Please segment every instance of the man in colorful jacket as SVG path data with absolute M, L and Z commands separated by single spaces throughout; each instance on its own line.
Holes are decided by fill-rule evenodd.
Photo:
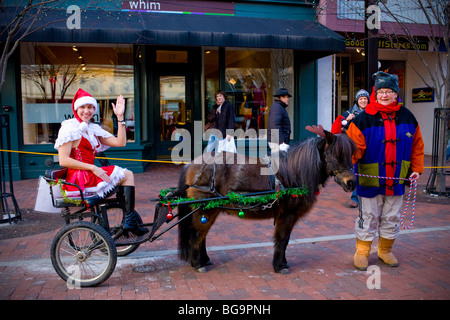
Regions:
M 394 267 L 398 266 L 398 261 L 392 253 L 392 246 L 399 233 L 400 218 L 402 206 L 402 196 L 405 192 L 404 181 L 386 178 L 406 178 L 409 170 L 412 177 L 417 179 L 423 172 L 424 145 L 419 125 L 413 114 L 409 110 L 398 103 L 398 94 L 399 88 L 397 75 L 392 75 L 379 71 L 372 76 L 375 81 L 374 91 L 365 111 L 353 120 L 346 132 L 358 146 L 358 150 L 353 156 L 353 161 L 357 178 L 357 193 L 360 198 L 359 215 L 355 222 L 356 244 L 356 252 L 354 256 L 354 264 L 357 269 L 366 270 L 368 266 L 368 259 L 372 242 L 379 231 L 378 258 L 388 265 Z

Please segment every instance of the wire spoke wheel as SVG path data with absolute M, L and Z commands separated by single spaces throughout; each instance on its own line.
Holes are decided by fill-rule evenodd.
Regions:
M 100 226 L 90 222 L 83 221 L 79 221 L 67 225 L 60 230 L 53 240 L 51 248 L 51 258 L 54 269 L 62 279 L 66 281 L 69 288 L 94 286 L 103 282 L 109 278 L 115 268 L 117 260 L 117 254 L 115 245 L 109 233 Z
M 123 210 L 121 206 L 116 204 L 108 204 L 104 206 L 108 219 L 109 228 L 111 237 L 113 237 L 118 234 L 123 233 L 122 228 Z M 120 246 L 116 246 L 117 254 L 119 257 L 128 255 L 135 251 L 140 245 L 138 244 L 132 244 L 130 245 Z M 102 225 L 103 222 L 95 214 L 92 218 L 92 222 L 100 225 L 107 229 L 109 229 Z

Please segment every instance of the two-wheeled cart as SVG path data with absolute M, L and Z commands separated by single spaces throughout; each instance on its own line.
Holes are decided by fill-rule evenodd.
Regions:
M 122 228 L 123 208 L 114 191 L 104 198 L 100 198 L 97 194 L 84 194 L 79 186 L 65 181 L 67 168 L 46 171 L 44 179 L 50 184 L 50 191 L 54 207 L 61 208 L 62 215 L 66 222 L 65 226 L 58 231 L 51 244 L 51 259 L 53 267 L 59 276 L 71 286 L 86 287 L 98 285 L 107 280 L 114 271 L 118 256 L 125 256 L 133 252 L 143 243 L 148 241 L 153 242 L 184 219 L 205 207 L 209 201 L 228 199 L 227 195 L 197 200 L 186 200 L 178 198 L 176 188 L 169 188 L 167 192 L 159 198 L 149 200 L 157 201 L 152 223 L 145 223 L 139 219 L 139 224 L 148 228 L 149 232 L 141 236 L 136 236 L 131 233 L 125 233 Z M 79 197 L 68 197 L 58 194 L 54 188 L 60 188 L 63 183 L 77 187 L 80 193 Z M 176 220 L 177 216 L 172 211 L 180 205 L 189 205 L 194 209 L 182 218 Z M 257 196 L 274 192 L 270 190 L 242 195 L 243 196 Z

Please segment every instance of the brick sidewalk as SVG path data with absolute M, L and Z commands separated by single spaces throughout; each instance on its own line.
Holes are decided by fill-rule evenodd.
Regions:
M 371 274 L 355 270 L 353 266 L 354 243 L 353 226 L 358 210 L 345 207 L 351 195 L 346 193 L 330 179 L 322 191 L 314 208 L 293 230 L 287 256 L 291 273 L 286 276 L 274 273 L 271 264 L 273 249 L 272 242 L 273 220 L 251 221 L 243 220 L 225 215 L 219 217 L 208 235 L 208 252 L 213 263 L 205 274 L 197 273 L 185 262 L 177 259 L 177 232 L 176 227 L 155 242 L 142 244 L 136 252 L 126 257 L 119 258 L 115 271 L 107 281 L 96 288 L 68 289 L 65 282 L 58 277 L 51 265 L 49 254 L 51 241 L 57 230 L 24 237 L 0 241 L 0 300 L 45 299 L 62 300 L 93 299 L 122 300 L 146 299 L 155 300 L 188 299 L 233 300 L 256 299 L 260 300 L 287 299 L 342 299 L 346 300 L 361 299 L 428 299 L 450 299 L 450 202 L 426 198 L 417 203 L 415 227 L 401 234 L 394 247 L 394 252 L 400 263 L 398 268 L 390 268 L 377 261 L 375 243 L 369 263 L 380 271 L 380 289 L 369 289 L 367 284 L 373 284 Z M 136 175 L 137 194 L 136 207 L 146 222 L 153 217 L 154 203 L 149 203 L 148 199 L 157 195 L 160 189 L 177 185 L 180 166 L 153 163 L 145 173 Z M 37 179 L 15 182 L 15 192 L 20 208 L 34 209 Z M 420 183 L 425 184 L 428 176 L 424 174 Z M 411 215 L 409 211 L 406 218 L 407 225 Z M 63 219 L 56 213 L 54 219 Z

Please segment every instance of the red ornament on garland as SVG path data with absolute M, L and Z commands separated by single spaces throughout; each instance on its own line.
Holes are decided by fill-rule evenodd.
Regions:
M 172 207 L 170 206 L 170 202 L 168 202 L 167 207 L 168 205 L 168 210 L 169 210 L 167 214 L 166 213 L 166 217 L 169 221 L 170 220 L 173 218 L 172 210 Z

